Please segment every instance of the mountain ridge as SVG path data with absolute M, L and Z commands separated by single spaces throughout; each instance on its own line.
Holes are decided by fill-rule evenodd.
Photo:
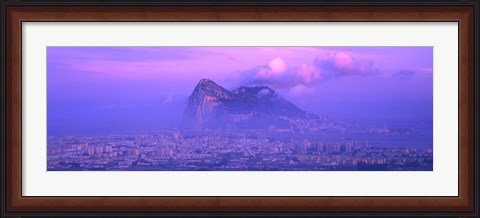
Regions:
M 234 128 L 247 129 L 268 128 L 272 126 L 283 128 L 290 128 L 309 123 L 320 123 L 321 119 L 316 115 L 302 110 L 284 98 L 274 90 L 267 86 L 260 86 L 250 87 L 242 86 L 234 90 L 230 91 L 217 84 L 213 81 L 208 79 L 201 79 L 196 86 L 188 99 L 187 107 L 185 108 L 183 116 L 184 126 L 188 128 Z

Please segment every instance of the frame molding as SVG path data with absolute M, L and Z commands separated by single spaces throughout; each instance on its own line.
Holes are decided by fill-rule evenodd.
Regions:
M 235 0 L 218 2 L 214 1 L 141 1 L 137 2 L 123 1 L 64 1 L 55 2 L 43 1 L 1 1 L 1 105 L 1 201 L 1 216 L 46 215 L 180 215 L 179 211 L 191 215 L 228 215 L 232 213 L 247 215 L 328 215 L 452 215 L 479 216 L 478 201 L 479 115 L 479 98 L 478 53 L 479 3 L 472 1 L 459 2 L 455 1 L 411 1 L 399 2 L 377 1 L 345 1 L 333 2 L 313 0 L 292 1 L 288 0 L 272 1 L 256 1 L 244 2 Z M 453 197 L 26 197 L 21 194 L 21 110 L 21 24 L 25 21 L 89 21 L 247 21 L 400 21 L 404 22 L 427 21 L 450 21 L 459 22 L 459 129 L 459 197 Z

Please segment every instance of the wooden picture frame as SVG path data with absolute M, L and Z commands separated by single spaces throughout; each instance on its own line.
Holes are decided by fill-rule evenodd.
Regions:
M 478 60 L 479 56 L 478 29 L 479 3 L 472 1 L 443 1 L 439 3 L 426 1 L 404 2 L 372 1 L 264 1 L 246 2 L 236 1 L 162 2 L 140 1 L 136 2 L 116 1 L 55 1 L 2 1 L 1 22 L 2 26 L 1 103 L 2 127 L 1 132 L 2 192 L 2 216 L 47 215 L 175 215 L 183 214 L 196 215 L 204 214 L 215 215 L 237 214 L 254 215 L 276 215 L 297 213 L 307 215 L 413 215 L 440 215 L 471 216 L 478 215 L 478 160 L 479 156 L 478 141 L 478 107 L 479 91 Z M 372 22 L 386 21 L 403 22 L 428 22 L 449 21 L 458 22 L 459 28 L 459 193 L 456 197 L 268 197 L 210 197 L 48 197 L 22 197 L 22 22 L 34 22 L 46 21 L 71 22 L 84 21 L 88 22 L 105 21 L 111 22 L 124 21 L 140 22 L 165 21 L 207 21 L 211 22 L 234 21 L 286 21 L 293 22 L 297 21 Z

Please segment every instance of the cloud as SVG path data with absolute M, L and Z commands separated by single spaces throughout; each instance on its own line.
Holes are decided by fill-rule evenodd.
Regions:
M 431 68 L 421 68 L 419 71 L 419 72 L 428 74 L 432 74 L 433 73 L 433 69 Z
M 162 97 L 161 96 L 161 100 L 163 104 L 175 104 L 183 102 L 188 98 L 188 96 L 184 96 L 175 94 L 169 94 Z
M 392 77 L 398 80 L 410 80 L 416 73 L 415 71 L 407 69 L 403 69 L 398 72 L 393 74 Z
M 289 89 L 292 94 L 308 93 L 309 88 L 320 82 L 336 77 L 353 76 L 366 76 L 378 73 L 378 69 L 373 68 L 373 60 L 367 59 L 363 59 L 356 57 L 352 54 L 344 52 L 333 52 L 317 56 L 310 64 L 306 63 L 298 66 L 289 66 L 283 58 L 277 57 L 270 60 L 264 65 L 260 65 L 244 71 L 236 73 L 230 76 L 230 80 L 234 81 L 237 86 L 250 86 L 267 85 L 273 88 Z
M 296 69 L 295 74 L 295 81 L 296 81 L 302 84 L 308 85 L 313 84 L 313 83 L 323 79 L 323 78 L 320 71 L 313 65 L 310 65 L 304 64 L 302 65 Z
M 258 82 L 264 82 L 272 80 L 278 80 L 282 79 L 282 77 L 287 70 L 287 65 L 282 58 L 275 58 L 269 61 L 268 61 L 266 66 L 260 68 L 256 73 L 254 72 L 253 80 L 251 81 Z
M 288 94 L 292 96 L 299 96 L 307 94 L 310 94 L 314 92 L 315 90 L 315 88 L 306 86 L 307 85 L 299 84 L 289 89 L 289 93 Z
M 284 73 L 287 69 L 287 65 L 283 59 L 278 57 L 273 59 L 269 61 L 268 62 L 268 66 L 270 70 L 270 72 L 276 74 L 280 74 Z
M 164 72 L 167 68 L 170 72 L 178 69 L 178 65 L 183 63 L 179 61 L 129 61 L 95 60 L 90 60 L 88 61 L 84 61 L 80 63 L 71 63 L 69 69 L 78 71 L 109 75 L 122 76 L 130 78 L 140 78 L 138 77 L 153 75 Z
M 378 73 L 378 69 L 373 68 L 374 63 L 373 59 L 369 59 L 355 58 L 352 54 L 344 52 L 332 52 L 317 57 L 314 61 L 314 65 L 316 69 L 324 73 L 325 78 L 330 77 L 334 77 L 354 75 L 364 76 Z
M 267 85 L 273 88 L 278 88 L 292 86 L 290 79 L 293 77 L 291 69 L 288 68 L 288 66 L 282 58 L 278 57 L 267 61 L 266 65 L 260 65 L 244 71 L 235 73 L 230 76 L 230 80 L 236 84 L 233 86 L 252 86 Z
M 268 89 L 263 89 L 259 91 L 258 94 L 260 96 L 266 96 L 270 94 L 272 92 Z

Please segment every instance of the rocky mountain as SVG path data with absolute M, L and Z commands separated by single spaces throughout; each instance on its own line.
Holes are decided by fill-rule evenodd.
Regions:
M 319 117 L 311 113 L 303 111 L 270 88 L 266 86 L 252 87 L 240 87 L 236 90 L 230 91 L 207 79 L 201 79 L 188 99 L 188 103 L 183 116 L 185 127 L 192 128 L 236 128 L 247 129 L 268 128 L 272 126 L 279 128 L 287 128 L 317 124 L 323 121 Z

